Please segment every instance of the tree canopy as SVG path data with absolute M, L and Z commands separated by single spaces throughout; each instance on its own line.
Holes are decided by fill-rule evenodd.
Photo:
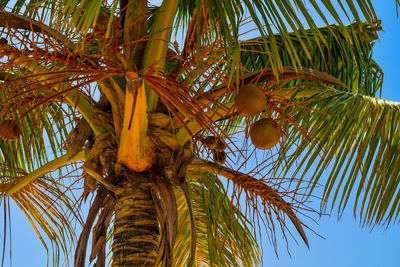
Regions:
M 372 226 L 397 222 L 400 209 L 399 103 L 381 99 L 383 73 L 372 57 L 373 46 L 382 28 L 370 1 L 276 1 L 198 0 L 182 1 L 164 0 L 157 6 L 142 0 L 101 1 L 95 0 L 52 0 L 47 1 L 3 1 L 0 16 L 1 37 L 0 42 L 0 151 L 2 204 L 6 206 L 11 198 L 24 213 L 46 248 L 44 233 L 54 247 L 54 252 L 68 255 L 71 247 L 75 248 L 74 266 L 84 265 L 89 235 L 93 237 L 90 261 L 96 260 L 96 266 L 105 266 L 107 242 L 113 243 L 113 266 L 123 266 L 131 254 L 119 255 L 120 227 L 130 227 L 127 218 L 135 218 L 139 229 L 152 229 L 146 258 L 164 266 L 191 263 L 222 266 L 247 266 L 261 264 L 255 233 L 260 223 L 265 223 L 272 245 L 277 246 L 276 231 L 286 237 L 301 238 L 308 247 L 307 233 L 312 229 L 303 221 L 337 205 L 340 212 L 350 204 L 364 224 Z M 321 181 L 324 189 L 321 197 L 321 211 L 312 211 L 306 204 Z M 256 128 L 262 121 L 266 128 L 264 135 L 276 131 L 272 143 L 262 144 L 268 137 L 262 136 L 255 142 Z M 229 196 L 220 178 L 225 176 L 234 193 Z M 253 97 L 250 104 L 238 104 L 245 94 Z M 84 217 L 80 211 L 85 202 L 89 201 L 89 213 Z M 78 221 L 83 228 L 78 239 L 73 224 Z M 253 113 L 242 109 L 246 105 L 252 109 L 260 102 L 261 109 Z M 152 227 L 139 215 L 145 216 L 155 215 Z M 326 181 L 320 180 L 329 165 L 331 171 Z M 138 215 L 123 211 L 132 204 Z M 298 234 L 288 232 L 290 222 Z M 355 203 L 349 203 L 350 194 L 355 194 Z

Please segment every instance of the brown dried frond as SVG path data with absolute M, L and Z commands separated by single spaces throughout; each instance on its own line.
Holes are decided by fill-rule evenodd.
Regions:
M 288 217 L 307 246 L 308 246 L 308 241 L 305 233 L 303 227 L 309 228 L 295 214 L 303 214 L 302 211 L 315 212 L 297 198 L 302 194 L 297 190 L 283 190 L 285 185 L 282 179 L 277 180 L 275 184 L 271 184 L 274 179 L 256 179 L 253 175 L 247 174 L 222 166 L 216 164 L 212 162 L 196 159 L 192 163 L 188 168 L 188 176 L 195 176 L 203 171 L 210 172 L 226 177 L 229 181 L 233 182 L 233 195 L 232 202 L 234 199 L 238 207 L 243 192 L 246 198 L 246 214 L 252 211 L 252 217 L 258 221 L 264 222 L 270 230 L 270 238 L 275 241 L 276 229 L 275 222 L 278 222 L 283 235 L 288 231 L 287 223 L 284 219 Z M 280 188 L 279 191 L 273 188 Z
M 4 82 L 0 84 L 0 93 L 4 94 L 6 98 L 2 98 L 2 105 L 4 109 L 10 110 L 17 107 L 21 112 L 25 114 L 42 105 L 48 103 L 52 100 L 63 102 L 64 95 L 71 90 L 75 90 L 84 89 L 86 85 L 115 75 L 119 75 L 123 74 L 121 68 L 110 59 L 99 54 L 83 55 L 79 50 L 69 51 L 65 48 L 55 47 L 54 49 L 46 50 L 46 46 L 42 46 L 37 42 L 25 37 L 16 30 L 11 29 L 7 33 L 10 39 L 14 40 L 18 35 L 22 48 L 17 48 L 15 43 L 7 44 L 3 45 L 0 50 L 2 56 L 8 56 L 8 60 L 0 62 L 0 71 L 5 74 Z M 43 41 L 48 41 L 44 37 Z M 24 106 L 30 107 L 24 109 Z
M 176 81 L 176 80 L 166 73 L 160 72 L 156 72 L 150 69 L 145 75 L 141 76 L 153 91 L 157 93 L 161 100 L 169 109 L 183 124 L 184 121 L 183 127 L 185 127 L 185 123 L 189 121 L 197 121 L 204 129 L 212 129 L 217 126 L 212 118 L 211 118 L 213 114 L 207 114 L 207 111 L 212 110 L 209 105 L 202 103 L 197 100 L 199 92 L 186 85 Z M 213 101 L 215 105 L 217 105 L 224 110 L 224 106 L 214 101 Z
M 181 123 L 190 134 L 190 129 L 186 128 L 186 123 L 192 121 L 196 121 L 207 134 L 212 134 L 224 141 L 219 144 L 219 149 L 223 150 L 229 142 L 235 149 L 229 149 L 233 152 L 238 150 L 230 139 L 230 135 L 225 133 L 224 129 L 220 127 L 216 121 L 215 117 L 225 117 L 232 112 L 232 108 L 224 105 L 229 102 L 230 94 L 226 94 L 215 97 L 209 95 L 209 90 L 218 84 L 224 83 L 229 84 L 229 65 L 224 58 L 225 51 L 223 41 L 216 38 L 210 35 L 210 30 L 207 25 L 201 30 L 200 50 L 194 45 L 189 37 L 196 33 L 188 31 L 186 50 L 180 56 L 178 46 L 174 56 L 169 59 L 179 61 L 172 73 L 159 73 L 159 75 L 151 74 L 157 72 L 151 69 L 142 77 L 158 95 L 160 99 L 169 110 L 175 118 L 174 120 Z M 191 31 L 195 30 L 193 22 L 197 16 L 193 16 L 191 27 Z M 185 54 L 185 59 L 182 55 Z
M 279 192 L 267 184 L 267 180 L 258 180 L 251 176 L 242 174 L 241 176 L 237 176 L 232 181 L 234 182 L 234 186 L 238 188 L 236 192 L 240 195 L 239 190 L 245 192 L 248 205 L 259 212 L 261 209 L 257 208 L 258 198 L 261 202 L 262 210 L 266 218 L 272 222 L 273 220 L 272 214 L 274 214 L 276 218 L 282 225 L 286 227 L 284 220 L 284 216 L 288 216 L 303 240 L 308 247 L 308 241 L 302 226 L 303 224 L 296 216 L 293 209 L 297 209 L 302 206 L 298 203 L 294 205 L 285 201 L 283 197 L 291 198 L 296 193 L 292 192 Z M 297 200 L 291 199 L 292 202 Z M 260 217 L 264 219 L 264 216 Z
M 201 30 L 199 31 L 201 37 L 203 35 L 205 31 L 209 30 L 208 27 L 207 23 L 209 15 L 208 14 L 208 10 L 206 5 L 202 3 L 200 6 L 201 7 L 199 15 L 197 10 L 196 8 L 193 12 L 192 18 L 189 25 L 187 30 L 183 49 L 181 55 L 185 60 L 188 56 L 190 54 L 198 48 L 196 47 L 197 41 L 197 29 Z M 200 21 L 198 24 L 198 17 L 200 17 Z
M 29 59 L 30 58 L 40 62 L 42 66 L 47 66 L 47 63 L 51 63 L 53 68 L 57 69 L 57 65 L 65 67 L 66 66 L 70 69 L 77 69 L 86 70 L 95 69 L 98 71 L 105 67 L 116 67 L 112 59 L 104 55 L 105 48 L 114 55 L 120 53 L 122 49 L 117 41 L 107 39 L 104 31 L 95 31 L 89 35 L 75 37 L 68 36 L 77 43 L 72 43 L 74 49 L 64 43 L 59 39 L 64 39 L 68 37 L 58 38 L 61 34 L 47 29 L 46 26 L 37 21 L 31 21 L 31 28 L 23 27 L 22 30 L 30 30 L 27 36 L 26 31 L 22 31 L 15 25 L 9 25 L 7 21 L 3 21 L 5 39 L 9 42 L 8 52 L 3 48 L 3 54 L 21 54 Z

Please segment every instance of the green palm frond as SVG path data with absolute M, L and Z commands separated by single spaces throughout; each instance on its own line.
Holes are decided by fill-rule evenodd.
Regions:
M 53 254 L 53 264 L 58 265 L 61 254 L 68 262 L 68 256 L 71 252 L 70 247 L 76 240 L 74 223 L 82 221 L 79 207 L 76 206 L 76 199 L 73 193 L 76 186 L 73 184 L 66 186 L 64 181 L 59 180 L 55 181 L 51 176 L 47 176 L 24 188 L 24 189 L 10 197 L 6 197 L 5 193 L 7 189 L 20 179 L 21 175 L 26 173 L 22 170 L 18 170 L 20 175 L 16 177 L 10 176 L 3 176 L 1 179 L 1 196 L 0 203 L 6 206 L 5 212 L 11 198 L 24 214 L 48 253 L 48 255 Z M 2 170 L 9 168 L 2 164 Z M 14 173 L 16 168 L 11 168 Z M 51 247 L 47 247 L 50 242 Z M 7 216 L 6 212 L 3 216 Z
M 76 115 L 74 108 L 63 104 L 62 101 L 53 102 L 57 95 L 42 89 L 44 87 L 40 84 L 38 85 L 34 78 L 26 78 L 26 72 L 22 69 L 13 69 L 14 75 L 16 76 L 14 80 L 5 81 L 0 84 L 0 101 L 1 105 L 0 114 L 0 121 L 4 120 L 11 119 L 16 121 L 21 131 L 19 138 L 15 141 L 10 142 L 2 139 L 0 141 L 0 162 L 5 164 L 9 167 L 15 167 L 16 170 L 21 169 L 31 172 L 36 168 L 43 165 L 49 161 L 48 155 L 53 154 L 54 158 L 63 154 L 62 147 L 68 134 L 68 129 L 72 128 L 74 119 Z
M 303 53 L 311 60 L 312 56 L 311 45 L 313 42 L 317 44 L 317 47 L 327 43 L 324 35 L 316 26 L 316 20 L 320 19 L 328 26 L 330 23 L 327 18 L 328 13 L 339 26 L 347 41 L 351 42 L 350 35 L 344 24 L 342 17 L 338 14 L 340 9 L 348 16 L 347 10 L 350 10 L 351 15 L 355 18 L 357 24 L 361 25 L 360 16 L 360 12 L 373 28 L 376 17 L 371 4 L 369 1 L 358 1 L 358 5 L 350 1 L 345 4 L 326 1 L 317 4 L 315 0 L 305 1 L 295 0 L 297 1 L 277 1 L 273 2 L 263 1 L 238 1 L 234 0 L 212 1 L 214 0 L 196 1 L 193 0 L 189 1 L 180 1 L 180 6 L 178 7 L 177 26 L 187 23 L 195 8 L 199 9 L 201 6 L 214 7 L 208 10 L 209 16 L 209 22 L 223 39 L 226 46 L 227 54 L 233 56 L 233 61 L 239 64 L 239 26 L 245 16 L 249 15 L 261 34 L 264 48 L 269 57 L 272 68 L 276 74 L 284 65 L 279 55 L 279 41 L 288 52 L 288 59 L 293 67 L 301 67 L 300 55 Z M 279 34 L 281 38 L 275 38 L 275 33 Z M 305 28 L 311 29 L 307 34 Z M 323 5 L 325 12 L 321 11 Z M 288 32 L 294 32 L 291 36 Z
M 83 160 L 86 158 L 85 151 L 81 151 L 75 154 L 68 153 L 51 161 L 32 172 L 26 175 L 5 193 L 9 196 L 20 190 L 24 187 L 28 185 L 36 180 L 42 176 L 42 175 L 52 171 L 68 164 Z
M 112 1 L 111 4 L 105 4 L 104 1 L 92 0 L 94 1 L 86 0 L 64 0 L 60 1 L 54 0 L 49 1 L 40 1 L 35 5 L 28 5 L 26 10 L 31 12 L 36 11 L 42 7 L 44 11 L 39 14 L 42 21 L 49 20 L 63 30 L 71 33 L 76 32 L 87 33 L 89 29 L 94 27 L 97 21 L 104 23 L 103 19 L 109 15 L 111 16 L 110 24 L 107 25 L 110 26 L 113 18 L 116 14 L 119 1 Z M 13 12 L 17 12 L 14 7 Z
M 25 110 L 41 101 L 41 96 L 34 96 L 26 98 L 14 95 L 8 91 L 10 84 L 0 86 L 1 95 L 2 119 L 12 116 L 16 119 L 21 130 L 21 136 L 15 141 L 0 140 L 0 152 L 2 199 L 6 204 L 5 192 L 13 185 L 22 179 L 26 174 L 47 163 L 52 158 L 63 154 L 61 148 L 67 135 L 69 119 L 65 115 L 74 111 L 56 102 L 51 102 L 37 108 L 21 117 Z M 69 188 L 50 180 L 41 174 L 41 179 L 24 189 L 19 193 L 10 197 L 23 212 L 49 253 L 54 252 L 53 258 L 58 260 L 57 254 L 69 255 L 69 247 L 74 241 L 74 229 L 71 222 L 79 216 L 79 209 L 73 205 L 76 200 L 70 193 L 66 194 Z M 47 241 L 51 241 L 53 249 L 46 246 Z M 5 109 L 11 105 L 12 109 Z M 46 234 L 47 238 L 42 235 Z
M 254 228 L 242 213 L 232 204 L 222 183 L 216 175 L 208 174 L 199 180 L 192 180 L 189 184 L 196 223 L 197 242 L 196 261 L 196 266 L 260 266 L 260 253 L 258 249 Z M 189 215 L 184 197 L 181 193 L 177 193 L 177 200 L 179 213 L 177 238 L 175 246 L 174 266 L 184 266 L 189 256 L 190 246 L 190 230 Z
M 11 142 L 4 140 L 0 140 L 0 163 L 5 164 L 16 169 L 22 169 L 29 172 L 34 170 L 37 166 L 41 166 L 47 163 L 49 152 L 56 156 L 62 154 L 61 147 L 67 135 L 67 130 L 65 118 L 61 112 L 62 108 L 57 104 L 53 103 L 39 110 L 41 111 L 31 113 L 18 121 L 21 131 L 21 136 L 18 140 Z M 16 108 L 13 112 L 18 115 L 19 111 Z M 47 149 L 45 144 L 50 145 Z
M 43 52 L 43 47 L 39 48 L 34 45 L 28 48 L 28 44 L 34 42 L 34 34 L 30 31 L 35 31 L 36 37 L 42 34 L 57 41 L 57 35 L 48 35 L 50 27 L 41 31 L 40 24 L 20 17 L 16 20 L 2 20 L 10 14 L 1 12 L 2 40 L 2 59 L 0 64 L 3 74 L 0 84 L 0 121 L 7 120 L 15 120 L 20 130 L 20 134 L 15 141 L 0 139 L 1 188 L 2 200 L 12 199 L 23 212 L 48 252 L 54 252 L 53 258 L 55 266 L 59 264 L 60 254 L 67 260 L 71 252 L 70 247 L 75 241 L 75 229 L 72 223 L 80 220 L 80 207 L 76 205 L 77 200 L 72 190 L 76 185 L 70 180 L 55 181 L 51 175 L 41 173 L 37 180 L 10 197 L 6 197 L 6 192 L 13 186 L 37 170 L 43 169 L 54 158 L 62 157 L 67 152 L 63 148 L 69 132 L 75 125 L 75 121 L 82 115 L 77 114 L 75 104 L 66 105 L 60 93 L 55 90 L 60 83 L 56 81 L 57 76 L 48 72 L 60 70 L 56 63 L 43 60 L 39 60 L 32 55 L 33 50 Z M 62 178 L 67 169 L 60 169 L 56 167 L 45 172 L 58 170 L 58 177 Z M 41 68 L 46 70 L 45 73 L 35 72 Z M 70 166 L 74 171 L 77 166 Z M 54 51 L 47 52 L 54 55 Z M 23 30 L 28 30 L 27 35 Z M 4 56 L 9 57 L 5 61 Z M 41 62 L 45 67 L 39 65 Z M 28 68 L 34 65 L 32 69 Z
M 331 16 L 343 33 L 344 37 L 349 43 L 353 42 L 349 31 L 344 25 L 352 21 L 342 21 L 352 15 L 361 29 L 361 21 L 360 17 L 364 17 L 373 29 L 377 19 L 370 1 L 357 1 L 357 5 L 351 1 L 345 3 L 331 3 L 331 1 L 324 1 L 319 5 L 315 0 L 305 1 L 297 0 L 292 2 L 287 0 L 272 2 L 258 0 L 254 1 L 224 0 L 219 1 L 209 0 L 192 0 L 188 1 L 179 1 L 174 27 L 176 30 L 188 24 L 196 8 L 198 10 L 205 7 L 214 7 L 208 9 L 208 22 L 215 33 L 221 36 L 225 43 L 226 53 L 233 57 L 234 65 L 238 67 L 240 60 L 239 31 L 240 25 L 245 16 L 250 15 L 261 34 L 264 47 L 270 58 L 271 66 L 276 74 L 284 65 L 279 55 L 280 42 L 288 53 L 288 59 L 294 67 L 302 67 L 301 56 L 303 52 L 310 60 L 312 52 L 310 48 L 313 41 L 319 48 L 329 42 L 325 38 L 324 33 L 319 30 L 316 24 L 317 19 L 322 20 L 325 25 L 329 25 L 328 14 Z M 105 8 L 102 1 L 76 0 L 63 0 L 51 9 L 52 16 L 57 16 L 63 23 L 84 33 L 95 24 L 100 12 L 106 12 L 110 14 L 111 18 L 116 15 L 118 1 L 113 1 L 109 7 Z M 200 27 L 198 23 L 196 33 L 200 35 Z M 339 15 L 339 10 L 346 16 Z M 275 37 L 275 33 L 279 34 L 280 38 Z M 310 28 L 310 31 L 306 32 L 305 28 Z M 325 11 L 321 12 L 323 7 Z
M 311 62 L 304 53 L 301 57 L 302 65 L 326 72 L 340 79 L 350 86 L 351 92 L 341 86 L 333 89 L 324 85 L 297 80 L 270 88 L 272 97 L 288 90 L 296 91 L 296 88 L 301 88 L 293 99 L 295 108 L 286 108 L 284 112 L 292 118 L 296 124 L 291 124 L 285 138 L 285 145 L 274 167 L 285 166 L 281 176 L 286 177 L 290 170 L 295 169 L 294 176 L 302 171 L 301 179 L 311 179 L 308 195 L 311 195 L 325 168 L 332 162 L 332 170 L 324 191 L 324 206 L 333 201 L 332 206 L 337 203 L 340 213 L 347 204 L 352 193 L 356 195 L 354 211 L 359 215 L 363 223 L 372 225 L 382 223 L 389 223 L 395 219 L 399 211 L 395 199 L 397 195 L 396 184 L 399 174 L 398 169 L 392 167 L 397 158 L 397 139 L 393 139 L 385 129 L 397 128 L 398 104 L 373 98 L 382 88 L 383 72 L 371 57 L 375 36 L 374 32 L 369 25 L 363 24 L 360 30 L 358 23 L 347 26 L 351 33 L 352 43 L 347 42 L 339 26 L 331 26 L 319 28 L 329 42 L 318 49 L 315 40 L 312 46 L 314 48 Z M 268 64 L 269 57 L 260 44 L 261 37 L 242 42 L 242 58 L 243 66 L 250 71 L 263 70 Z M 280 55 L 284 64 L 290 64 L 289 56 L 282 43 L 280 43 Z M 299 98 L 304 90 L 316 93 L 311 99 Z M 243 120 L 231 121 L 230 128 L 235 130 Z M 393 182 L 389 187 L 385 181 Z M 362 134 L 363 130 L 369 134 Z M 313 173 L 307 172 L 316 169 Z M 277 40 L 282 39 L 277 35 Z
M 400 103 L 383 100 L 359 94 L 353 94 L 332 89 L 324 93 L 315 96 L 307 103 L 302 105 L 310 109 L 297 109 L 292 113 L 295 120 L 312 138 L 306 137 L 294 127 L 289 127 L 286 132 L 285 143 L 280 157 L 274 166 L 285 166 L 280 175 L 285 176 L 289 171 L 294 170 L 293 176 L 301 174 L 300 182 L 305 178 L 309 180 L 307 195 L 311 195 L 318 183 L 325 184 L 323 198 L 323 206 L 326 207 L 330 201 L 332 207 L 337 203 L 340 214 L 352 199 L 351 196 L 355 196 L 354 205 L 354 211 L 364 225 L 387 224 L 398 220 L 398 215 L 400 211 L 399 198 L 400 157 L 399 150 Z M 322 174 L 329 167 L 330 174 L 326 181 L 320 181 Z
M 303 67 L 311 68 L 323 72 L 327 73 L 340 80 L 350 87 L 353 93 L 359 93 L 370 96 L 374 96 L 382 89 L 383 72 L 371 57 L 374 42 L 377 38 L 376 31 L 381 30 L 380 21 L 372 28 L 370 24 L 364 23 L 360 25 L 356 23 L 351 24 L 346 27 L 351 39 L 350 43 L 340 27 L 335 25 L 318 28 L 320 32 L 326 41 L 326 43 L 318 45 L 318 40 L 314 38 L 314 34 L 312 30 L 308 30 L 304 33 L 308 37 L 299 36 L 302 38 L 311 40 L 310 52 L 311 60 L 301 49 L 301 44 L 294 33 L 289 34 L 295 47 L 299 52 L 299 59 Z M 260 37 L 241 42 L 241 56 L 243 67 L 250 71 L 262 70 L 269 66 L 269 56 L 266 52 L 262 44 L 262 38 Z M 275 39 L 277 40 L 279 55 L 284 66 L 291 66 L 289 51 L 284 47 L 283 37 L 279 35 L 275 35 Z M 297 84 L 291 83 L 294 87 Z

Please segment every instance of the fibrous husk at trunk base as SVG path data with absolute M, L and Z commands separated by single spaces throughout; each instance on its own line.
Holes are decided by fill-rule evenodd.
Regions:
M 257 85 L 250 84 L 239 87 L 239 91 L 235 98 L 235 108 L 239 111 L 240 115 L 247 117 L 248 116 L 252 116 L 256 115 L 260 113 L 264 110 L 267 103 L 267 99 L 263 91 L 256 86 Z
M 259 120 L 255 122 L 250 130 L 250 137 L 253 144 L 256 148 L 263 149 L 269 149 L 273 147 L 278 143 L 281 136 L 281 132 L 280 128 L 276 122 L 271 119 L 265 118 Z
M 8 141 L 12 141 L 17 140 L 21 133 L 21 130 L 16 121 L 14 120 L 2 120 L 0 123 L 0 138 L 1 138 Z

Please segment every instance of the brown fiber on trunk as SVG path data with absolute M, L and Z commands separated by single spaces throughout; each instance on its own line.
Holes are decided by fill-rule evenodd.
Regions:
M 138 182 L 135 176 L 134 181 L 128 181 L 123 184 L 124 192 L 117 197 L 115 209 L 114 238 L 112 250 L 113 252 L 113 267 L 128 266 L 154 266 L 157 255 L 159 238 L 160 231 L 156 213 L 150 190 L 151 186 L 151 182 Z M 144 180 L 141 176 L 140 180 Z

